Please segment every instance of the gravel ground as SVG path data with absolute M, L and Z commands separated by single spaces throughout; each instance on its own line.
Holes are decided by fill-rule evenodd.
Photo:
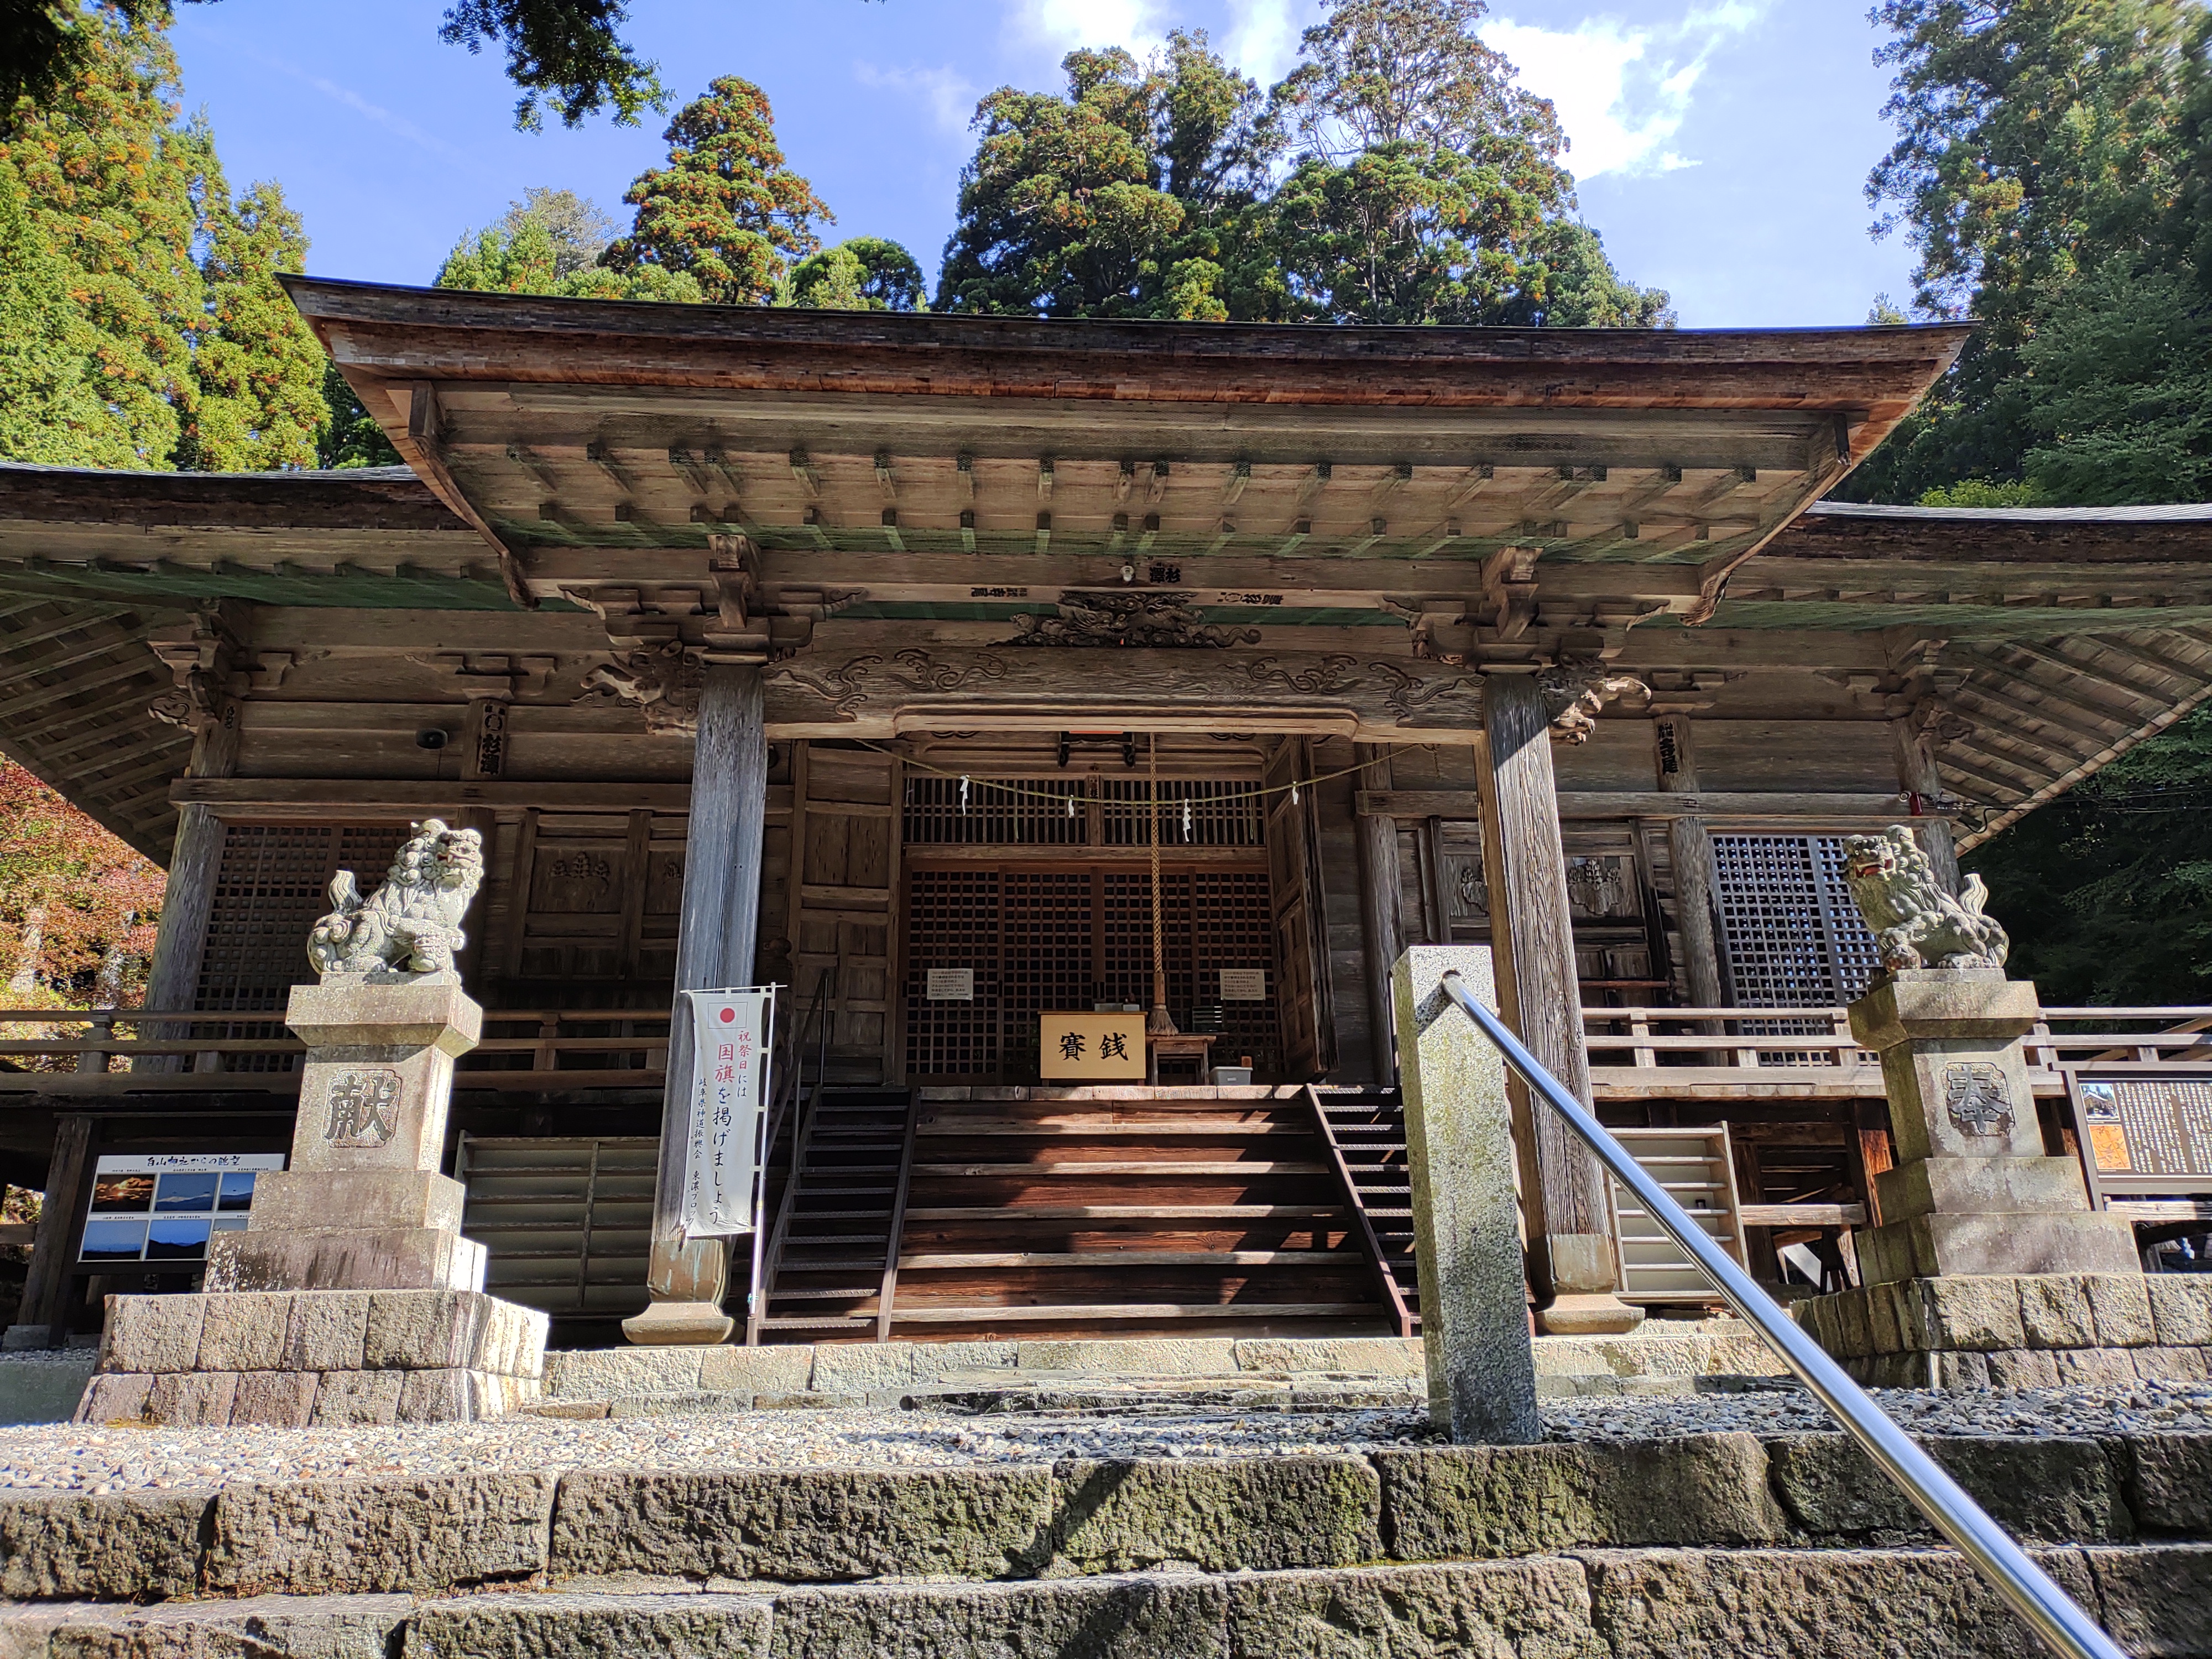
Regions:
M 524 1418 L 493 1424 L 305 1430 L 77 1427 L 65 1425 L 0 1428 L 0 1486 L 94 1492 L 211 1487 L 231 1482 L 592 1468 L 886 1467 L 1048 1462 L 1064 1456 L 1201 1457 L 1359 1451 L 1431 1442 L 1435 1437 L 1419 1412 L 1402 1410 L 1238 1413 L 1226 1411 L 1133 1419 L 1065 1415 L 958 1417 L 928 1411 L 774 1411 L 702 1416 L 580 1421 Z M 2139 1384 L 2130 1388 L 2081 1388 L 1972 1395 L 1882 1391 L 1876 1397 L 1914 1431 L 1941 1434 L 2078 1435 L 2134 1431 L 2212 1431 L 2212 1384 Z M 1547 1401 L 1543 1413 L 1553 1439 L 1617 1441 L 1741 1429 L 1766 1434 L 1833 1428 L 1823 1407 L 1800 1389 L 1778 1388 L 1746 1394 Z

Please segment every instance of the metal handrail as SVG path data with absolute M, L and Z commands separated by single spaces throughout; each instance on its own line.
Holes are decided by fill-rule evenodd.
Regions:
M 763 1210 L 769 1162 L 787 1111 L 794 1115 L 791 1157 L 773 1229 L 764 1226 L 767 1218 L 757 1211 L 745 1325 L 744 1346 L 758 1346 L 762 1323 L 767 1315 L 766 1290 L 779 1269 L 796 1194 L 798 1177 L 809 1144 L 826 1075 L 835 974 L 834 967 L 819 975 L 805 1018 L 792 1026 L 786 1081 L 777 1090 L 763 1126 L 758 1179 L 760 1206 Z M 807 1031 L 817 1029 L 817 1065 L 812 1093 L 801 1087 Z
M 1751 1325 L 1946 1539 L 1969 1558 L 2017 1613 L 2057 1651 L 2077 1659 L 2127 1659 L 2127 1656 L 1897 1424 L 1689 1217 L 1591 1113 L 1527 1050 L 1496 1014 L 1478 1002 L 1457 973 L 1446 973 L 1442 982 L 1446 994 L 1495 1045 L 1530 1089 L 1559 1112 L 1576 1135 L 1701 1268 L 1737 1313 Z

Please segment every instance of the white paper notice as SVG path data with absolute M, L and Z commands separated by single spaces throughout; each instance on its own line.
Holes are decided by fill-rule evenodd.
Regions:
M 1267 998 L 1266 969 L 1219 969 L 1219 995 L 1224 1002 L 1245 1001 L 1265 1001 Z
M 759 1124 L 767 1098 L 775 991 L 771 988 L 689 992 L 696 1036 L 689 1170 L 681 1225 L 690 1237 L 728 1236 L 753 1231 Z
M 972 1001 L 975 996 L 973 968 L 931 968 L 927 970 L 925 997 L 928 1001 Z

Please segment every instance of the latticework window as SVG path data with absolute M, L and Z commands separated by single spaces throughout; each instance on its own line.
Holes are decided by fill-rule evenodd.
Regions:
M 381 883 L 408 829 L 398 823 L 350 825 L 227 824 L 197 985 L 194 1010 L 210 1012 L 270 1013 L 283 1010 L 291 988 L 314 977 L 305 951 L 307 938 L 316 921 L 330 909 L 327 889 L 337 870 L 352 870 L 364 896 Z M 263 1020 L 196 1028 L 199 1036 L 247 1039 L 284 1036 L 281 1022 Z M 285 1055 L 231 1055 L 227 1070 L 287 1070 L 293 1060 Z
M 1878 965 L 1874 939 L 1863 923 L 1843 879 L 1843 838 L 1838 836 L 1720 835 L 1711 836 L 1725 969 L 1735 1006 L 1826 1008 L 1849 1002 L 1862 994 Z

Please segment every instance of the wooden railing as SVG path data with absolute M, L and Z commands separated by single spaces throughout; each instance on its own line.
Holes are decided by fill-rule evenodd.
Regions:
M 1594 1090 L 1598 1100 L 1677 1098 L 1832 1098 L 1881 1096 L 1883 1087 L 1879 1063 L 1852 1038 L 1845 1008 L 1585 1008 L 1583 1012 Z M 2032 1083 L 2039 1095 L 2063 1095 L 2065 1068 L 2117 1073 L 2212 1067 L 2212 1007 L 2183 1006 L 2165 1007 L 2047 1007 L 2026 1044 Z
M 296 1092 L 301 1042 L 285 1030 L 280 1013 L 0 1008 L 0 1097 L 30 1094 L 94 1097 L 144 1091 Z M 480 1044 L 459 1061 L 456 1088 L 538 1093 L 556 1091 L 661 1088 L 666 1064 L 667 1009 L 486 1010 Z

